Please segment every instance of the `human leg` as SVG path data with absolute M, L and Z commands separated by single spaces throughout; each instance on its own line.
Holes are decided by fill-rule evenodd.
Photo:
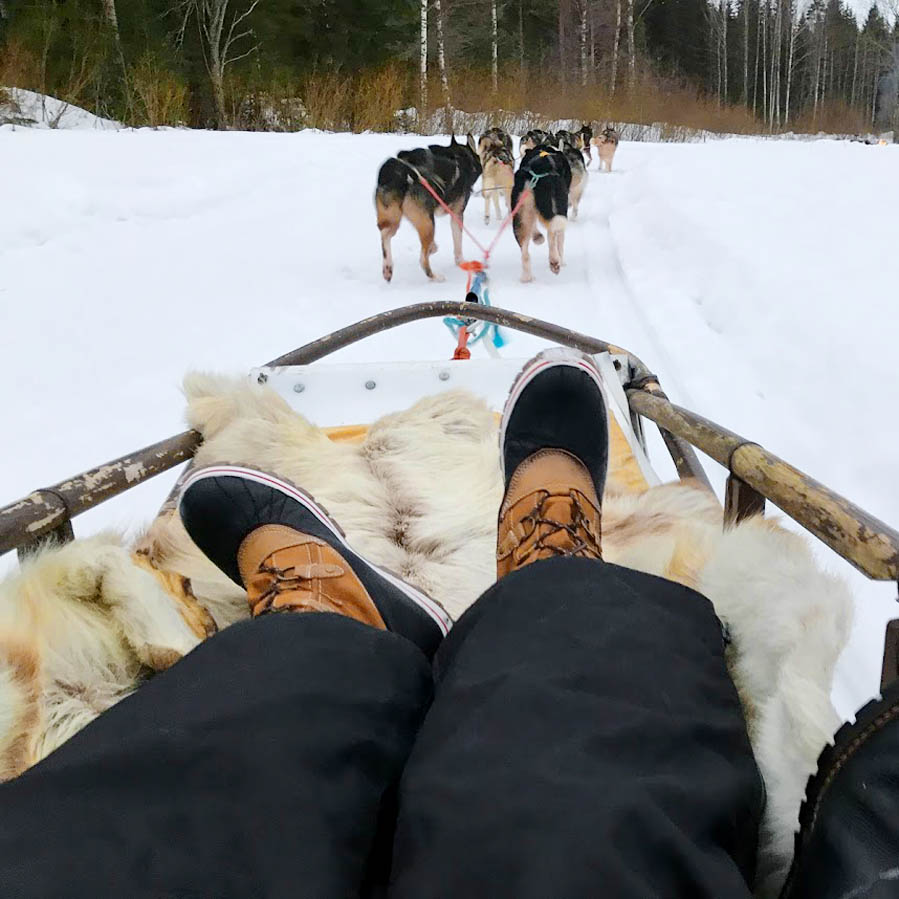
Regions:
M 429 658 L 443 634 L 437 620 L 416 604 L 421 601 L 343 547 L 318 507 L 288 486 L 225 468 L 212 477 L 202 471 L 184 494 L 181 507 L 189 531 L 215 562 L 248 589 L 252 611 L 261 618 L 229 627 L 95 721 L 30 772 L 0 788 L 5 813 L 0 822 L 0 881 L 7 896 L 357 896 L 367 883 L 384 880 L 380 867 L 389 856 L 376 841 L 391 829 L 395 786 L 432 692 Z M 315 610 L 323 614 L 273 614 L 275 610 Z
M 601 562 L 599 498 L 605 481 L 607 429 L 598 376 L 585 361 L 568 368 L 549 359 L 527 368 L 514 389 L 503 422 L 503 454 L 508 489 L 499 515 L 498 581 L 462 618 L 437 653 L 435 697 L 402 778 L 392 881 L 392 896 L 585 896 L 746 897 L 752 880 L 762 789 L 736 692 L 726 672 L 722 631 L 709 601 L 695 592 L 661 579 Z

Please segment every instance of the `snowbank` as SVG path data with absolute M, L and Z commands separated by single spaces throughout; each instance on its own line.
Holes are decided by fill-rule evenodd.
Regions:
M 120 123 L 99 117 L 81 108 L 52 97 L 19 88 L 0 88 L 0 128 L 19 127 L 42 128 L 42 129 L 117 130 L 123 127 Z
M 725 134 L 664 123 L 644 124 L 604 120 L 601 125 L 610 125 L 616 129 L 623 140 L 634 142 L 647 142 L 698 143 L 739 138 L 752 139 L 801 141 L 830 140 L 860 140 L 876 143 L 881 140 L 893 143 L 893 133 L 857 135 L 843 134 L 798 134 L 791 132 L 769 135 L 751 135 Z M 575 119 L 559 119 L 548 121 L 545 117 L 533 112 L 517 113 L 501 110 L 493 112 L 470 112 L 454 109 L 452 113 L 453 130 L 459 135 L 468 132 L 478 134 L 495 125 L 500 125 L 513 134 L 523 134 L 532 129 L 538 128 L 555 132 L 563 129 L 575 131 L 580 129 L 583 121 Z M 398 128 L 403 131 L 413 131 L 427 135 L 439 135 L 444 132 L 445 116 L 443 109 L 434 110 L 426 119 L 423 126 L 419 128 L 416 108 L 412 107 L 397 112 Z

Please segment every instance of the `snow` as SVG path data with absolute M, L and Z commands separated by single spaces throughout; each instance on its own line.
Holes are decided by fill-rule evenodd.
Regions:
M 86 110 L 53 97 L 40 94 L 26 89 L 0 87 L 0 130 L 9 130 L 24 126 L 34 128 L 72 130 L 117 130 L 123 127 L 120 123 L 100 117 Z
M 384 284 L 371 198 L 381 160 L 421 139 L 395 135 L 293 134 L 17 129 L 0 128 L 0 277 L 2 402 L 7 423 L 0 501 L 5 502 L 184 429 L 179 380 L 188 368 L 243 372 L 320 335 L 379 311 L 424 300 L 462 297 L 465 275 L 453 266 L 448 222 L 440 220 L 435 268 L 447 276 L 445 284 L 427 283 L 418 266 L 416 233 L 405 223 L 394 242 L 395 280 Z M 492 301 L 626 346 L 657 372 L 670 398 L 762 444 L 894 526 L 899 522 L 899 480 L 896 476 L 899 388 L 895 360 L 897 258 L 893 217 L 899 205 L 899 149 L 838 142 L 730 140 L 696 144 L 622 143 L 613 175 L 592 173 L 578 222 L 570 223 L 566 243 L 567 264 L 558 277 L 548 271 L 545 246 L 533 250 L 536 283 L 521 285 L 518 249 L 511 234 L 504 234 L 491 260 Z M 822 547 L 821 562 L 848 578 L 857 598 L 857 622 L 834 695 L 846 715 L 877 691 L 884 620 L 892 615 L 896 585 L 870 583 Z M 430 320 L 379 335 L 339 353 L 335 361 L 447 359 L 453 346 L 442 323 Z M 169 472 L 76 519 L 76 534 L 109 526 L 138 528 L 152 517 L 175 479 Z M 528 357 L 542 341 L 509 333 L 505 356 Z M 498 227 L 481 223 L 482 200 L 474 197 L 467 222 L 485 243 Z M 725 473 L 709 460 L 707 468 L 720 491 Z M 671 477 L 672 466 L 656 451 L 659 473 Z M 0 559 L 0 572 L 15 563 L 10 554 Z

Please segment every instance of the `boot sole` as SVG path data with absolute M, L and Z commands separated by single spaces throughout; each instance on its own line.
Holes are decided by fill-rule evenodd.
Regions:
M 572 348 L 556 347 L 542 351 L 528 361 L 516 377 L 512 385 L 503 410 L 499 434 L 500 462 L 503 480 L 506 480 L 504 447 L 507 428 L 514 406 L 526 387 L 536 375 L 550 368 L 562 366 L 579 368 L 588 374 L 595 382 L 602 395 L 607 418 L 609 414 L 605 390 L 599 370 L 587 354 Z
M 408 583 L 390 570 L 374 564 L 352 548 L 347 541 L 345 533 L 322 505 L 303 489 L 272 475 L 238 466 L 220 465 L 199 470 L 184 481 L 179 498 L 179 515 L 181 498 L 190 486 L 206 478 L 231 476 L 254 481 L 279 491 L 300 504 L 307 510 L 332 534 L 340 546 L 376 574 L 393 585 L 424 611 L 437 625 L 443 635 L 447 635 L 452 625 L 452 619 L 437 602 Z
M 830 742 L 819 755 L 816 772 L 809 778 L 799 814 L 799 829 L 795 838 L 794 860 L 786 882 L 780 895 L 780 899 L 787 899 L 792 891 L 794 874 L 803 846 L 802 838 L 813 830 L 821 804 L 831 784 L 842 768 L 864 744 L 868 738 L 879 732 L 883 724 L 899 716 L 899 694 L 894 689 L 890 696 L 891 702 L 884 707 L 884 696 L 878 696 L 871 700 L 857 712 L 854 721 L 844 723 L 837 731 Z

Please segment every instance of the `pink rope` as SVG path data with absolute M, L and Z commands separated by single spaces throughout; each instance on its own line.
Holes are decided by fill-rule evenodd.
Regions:
M 483 253 L 485 266 L 488 262 L 491 252 L 495 247 L 500 237 L 520 208 L 530 187 L 525 188 L 520 197 L 518 202 L 505 218 L 489 247 L 485 247 L 464 224 L 462 220 L 437 193 L 423 176 L 416 170 L 420 183 L 434 198 L 438 203 L 452 218 L 469 237 L 472 241 Z

